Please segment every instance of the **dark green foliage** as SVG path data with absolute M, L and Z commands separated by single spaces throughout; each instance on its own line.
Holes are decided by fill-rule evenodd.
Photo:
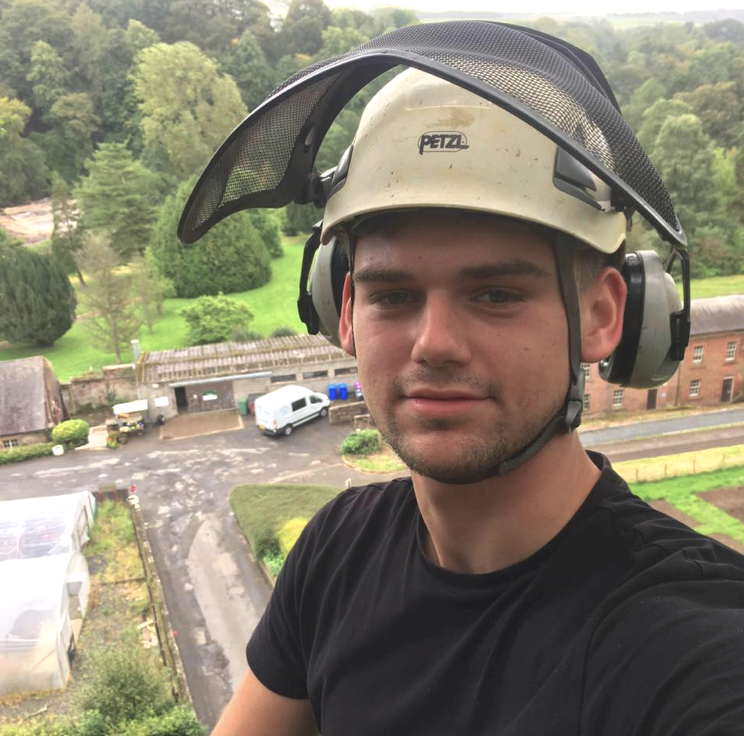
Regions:
M 65 272 L 57 260 L 48 255 L 42 255 L 26 248 L 13 248 L 0 252 L 0 311 L 2 315 L 4 337 L 13 344 L 33 344 L 48 347 L 69 330 L 75 319 L 76 297 Z
M 344 440 L 341 447 L 342 454 L 368 455 L 379 451 L 382 447 L 382 438 L 380 432 L 376 430 L 361 430 L 349 434 Z
M 190 345 L 197 345 L 227 341 L 236 339 L 242 340 L 250 322 L 254 317 L 248 305 L 233 300 L 219 293 L 219 296 L 203 296 L 198 298 L 195 303 L 188 307 L 181 309 L 180 313 L 185 319 L 188 324 L 188 337 Z
M 297 335 L 297 331 L 290 327 L 284 326 L 280 326 L 271 332 L 270 337 L 274 338 L 279 337 L 285 337 Z
M 284 208 L 285 216 L 283 224 L 285 234 L 292 236 L 300 234 L 305 235 L 310 233 L 313 227 L 318 221 L 322 219 L 322 211 L 311 204 L 302 205 L 292 202 Z
M 197 296 L 239 292 L 258 287 L 267 282 L 271 277 L 270 255 L 252 221 L 251 215 L 246 212 L 236 214 L 218 224 L 203 238 L 193 246 L 185 247 L 180 244 L 176 235 L 177 227 L 185 202 L 195 183 L 193 178 L 181 184 L 176 195 L 168 199 L 160 209 L 159 218 L 154 229 L 151 245 L 152 254 L 160 274 L 173 282 L 178 297 L 192 298 Z
M 233 78 L 238 86 L 243 100 L 249 111 L 254 109 L 268 96 L 275 84 L 274 74 L 258 41 L 250 31 L 246 31 L 239 40 L 225 55 L 222 61 L 222 69 Z
M 62 422 L 53 428 L 51 438 L 54 443 L 66 445 L 73 447 L 84 445 L 88 443 L 89 426 L 87 422 L 81 419 L 71 419 Z
M 82 272 L 77 266 L 75 258 L 83 245 L 83 239 L 82 228 L 79 224 L 79 214 L 73 202 L 70 188 L 66 181 L 57 175 L 52 178 L 52 191 L 51 202 L 53 222 L 53 229 L 51 241 L 52 254 L 58 261 L 66 274 L 77 273 L 80 284 L 84 286 L 84 278 Z
M 84 711 L 97 711 L 111 727 L 129 721 L 162 714 L 173 707 L 168 680 L 154 652 L 144 649 L 135 638 L 130 639 L 99 646 L 85 655 L 91 659 L 91 675 L 81 688 L 77 700 L 77 706 Z
M 322 32 L 331 24 L 331 12 L 322 0 L 291 0 L 280 33 L 280 45 L 286 49 L 291 49 L 293 53 L 312 55 L 318 53 L 323 44 Z
M 75 196 L 80 206 L 82 223 L 87 230 L 107 235 L 110 239 L 111 246 L 124 262 L 138 253 L 143 253 L 149 241 L 156 211 L 153 205 L 155 186 L 152 173 L 134 159 L 124 143 L 103 143 L 86 165 L 88 175 L 75 190 Z
M 279 258 L 283 255 L 280 232 L 278 222 L 273 210 L 254 209 L 249 211 L 251 220 L 267 250 L 272 259 Z
M 2 465 L 19 462 L 44 456 L 52 455 L 52 448 L 55 443 L 44 443 L 40 444 L 36 444 L 21 446 L 14 448 L 0 450 L 0 465 Z

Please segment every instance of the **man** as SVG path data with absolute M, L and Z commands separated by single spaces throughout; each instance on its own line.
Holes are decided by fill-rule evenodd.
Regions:
M 411 470 L 411 477 L 344 491 L 310 522 L 284 565 L 271 602 L 247 648 L 249 670 L 214 733 L 220 736 L 321 733 L 325 736 L 373 734 L 628 735 L 737 734 L 744 732 L 744 559 L 648 507 L 634 496 L 601 455 L 585 453 L 575 432 L 583 392 L 579 361 L 597 362 L 612 354 L 621 339 L 628 286 L 616 267 L 622 261 L 627 220 L 604 183 L 593 176 L 581 194 L 558 180 L 566 165 L 556 144 L 510 113 L 444 80 L 412 69 L 395 78 L 368 105 L 341 177 L 337 176 L 324 216 L 323 239 L 337 238 L 352 264 L 345 281 L 338 333 L 343 349 L 356 356 L 367 405 L 383 435 Z M 592 176 L 575 161 L 573 182 Z

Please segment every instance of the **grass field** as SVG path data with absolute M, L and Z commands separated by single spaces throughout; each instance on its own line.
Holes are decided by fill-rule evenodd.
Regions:
M 714 277 L 706 279 L 693 279 L 691 283 L 691 293 L 692 299 L 696 299 L 730 295 L 735 294 L 744 294 L 744 274 L 737 275 Z
M 284 257 L 272 261 L 273 276 L 269 283 L 255 290 L 229 295 L 232 299 L 248 304 L 254 315 L 250 328 L 268 336 L 276 327 L 287 326 L 301 332 L 305 329 L 297 314 L 296 304 L 304 238 L 283 238 Z M 116 363 L 116 355 L 99 350 L 91 345 L 88 334 L 83 325 L 84 318 L 79 318 L 68 332 L 49 348 L 12 346 L 0 343 L 0 360 L 9 360 L 39 355 L 43 355 L 49 359 L 59 380 L 68 380 L 89 370 Z M 186 321 L 179 314 L 179 310 L 194 301 L 190 299 L 168 299 L 165 303 L 164 315 L 156 321 L 152 334 L 145 325 L 139 330 L 140 350 L 145 351 L 155 351 L 188 346 Z M 123 355 L 124 363 L 132 359 L 131 350 Z M 72 280 L 78 290 L 77 279 Z
M 739 445 L 723 448 L 716 448 L 679 454 L 640 459 L 613 464 L 613 468 L 628 482 L 646 482 L 710 472 L 722 469 L 744 467 L 744 445 Z

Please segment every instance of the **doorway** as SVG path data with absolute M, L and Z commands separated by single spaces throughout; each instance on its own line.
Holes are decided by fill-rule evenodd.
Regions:
M 658 389 L 652 389 L 647 392 L 647 402 L 646 409 L 651 410 L 656 409 L 657 403 L 657 399 Z
M 727 377 L 723 379 L 722 388 L 721 398 L 721 402 L 725 403 L 729 403 L 732 401 L 733 391 L 734 377 Z
M 180 386 L 175 388 L 176 403 L 177 409 L 179 414 L 184 413 L 188 410 L 188 400 L 186 392 L 186 387 Z

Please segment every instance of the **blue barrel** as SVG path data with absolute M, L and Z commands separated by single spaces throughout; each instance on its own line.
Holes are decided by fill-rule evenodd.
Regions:
M 348 399 L 348 388 L 346 383 L 342 383 L 338 385 L 339 393 L 339 398 L 344 401 Z
M 336 400 L 338 397 L 337 388 L 337 384 L 332 383 L 328 385 L 328 396 L 331 401 Z

